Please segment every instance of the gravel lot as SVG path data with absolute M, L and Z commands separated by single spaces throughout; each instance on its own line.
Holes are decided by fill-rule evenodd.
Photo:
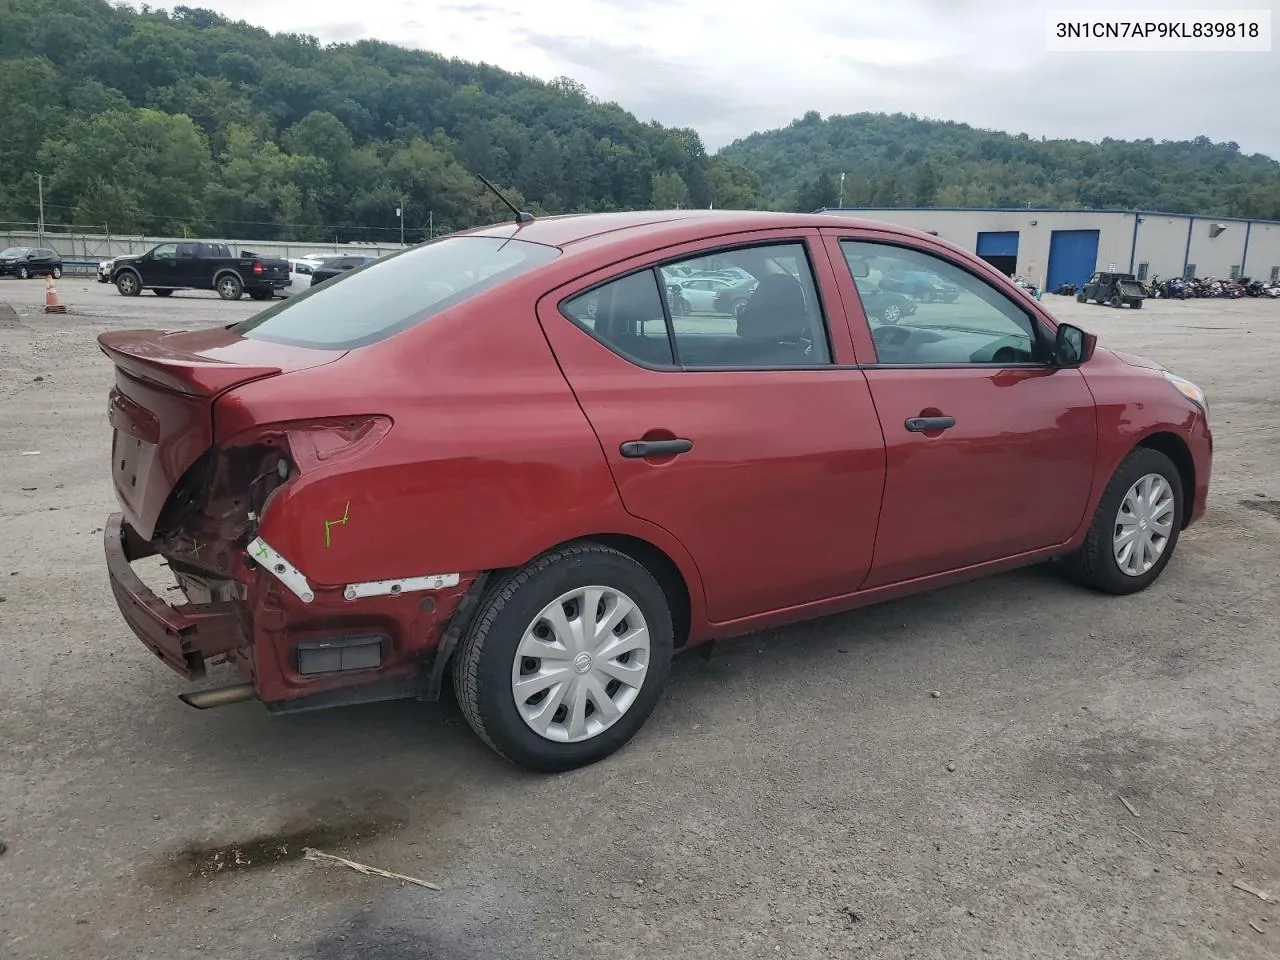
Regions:
M 184 685 L 134 639 L 115 610 L 101 557 L 101 526 L 113 507 L 105 415 L 110 369 L 93 340 L 101 330 L 142 326 L 201 327 L 248 316 L 260 306 L 197 294 L 124 299 L 109 287 L 65 277 L 58 289 L 71 314 L 40 313 L 44 283 L 0 280 L 0 658 L 0 956 L 7 958 L 335 958 L 744 957 L 1273 958 L 1280 955 L 1280 905 L 1232 887 L 1239 880 L 1280 898 L 1280 680 L 1275 592 L 1280 560 L 1280 423 L 1274 378 L 1280 366 L 1280 302 L 1154 301 L 1137 314 L 1047 296 L 1052 310 L 1101 334 L 1101 343 L 1147 354 L 1200 383 L 1209 393 L 1218 448 L 1209 514 L 1185 536 L 1166 576 L 1144 595 L 1116 600 L 1085 593 L 1037 569 L 721 645 L 714 660 L 680 660 L 666 699 L 633 744 L 603 764 L 554 779 L 522 774 L 472 737 L 454 704 L 393 703 L 275 719 L 251 703 L 200 713 L 175 699 Z M 440 884 L 441 893 L 299 858 L 306 845 Z

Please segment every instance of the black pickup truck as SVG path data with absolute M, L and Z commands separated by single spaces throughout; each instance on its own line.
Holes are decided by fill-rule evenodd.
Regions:
M 116 258 L 112 267 L 111 280 L 123 296 L 136 296 L 144 289 L 150 289 L 158 296 L 168 296 L 176 289 L 197 289 L 214 290 L 225 300 L 238 300 L 245 292 L 254 300 L 268 300 L 291 282 L 288 260 L 268 259 L 244 250 L 237 257 L 226 244 L 192 241 L 162 243 L 142 255 Z

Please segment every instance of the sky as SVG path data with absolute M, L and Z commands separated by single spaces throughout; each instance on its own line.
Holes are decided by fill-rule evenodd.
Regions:
M 1152 16 L 1198 10 L 1270 10 L 1278 28 L 1277 0 L 1129 0 L 1123 3 L 1094 0 L 754 0 L 442 0 L 186 0 L 186 5 L 202 7 L 278 32 L 307 33 L 326 43 L 372 38 L 493 65 L 542 78 L 571 76 L 601 100 L 615 101 L 642 119 L 695 128 L 710 151 L 755 131 L 782 127 L 811 109 L 822 113 L 903 112 L 1037 137 L 1189 139 L 1201 135 L 1280 158 L 1280 128 L 1274 92 L 1280 91 L 1280 42 L 1260 53 L 1065 53 L 1048 51 L 1048 13 L 1067 9 L 1072 17 L 1097 19 L 1099 11 L 1118 7 Z

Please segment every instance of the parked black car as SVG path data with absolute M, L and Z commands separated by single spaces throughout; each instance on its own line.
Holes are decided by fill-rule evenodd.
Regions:
M 883 322 L 892 324 L 917 312 L 917 306 L 913 301 L 897 293 L 887 292 L 870 286 L 858 285 L 858 292 L 868 319 L 877 319 Z
M 142 255 L 116 258 L 112 267 L 111 280 L 123 296 L 136 296 L 144 289 L 151 289 L 158 296 L 168 296 L 176 289 L 214 289 L 224 300 L 237 300 L 246 292 L 253 300 L 268 300 L 291 282 L 288 260 L 263 258 L 247 250 L 235 256 L 227 245 L 222 243 L 189 241 L 162 243 Z
M 51 276 L 56 279 L 62 276 L 62 260 L 56 251 L 46 248 L 11 247 L 0 252 L 0 276 L 12 275 L 22 279 L 39 276 Z
M 1106 303 L 1113 307 L 1118 308 L 1126 304 L 1133 309 L 1140 309 L 1147 294 L 1142 284 L 1130 273 L 1096 272 L 1085 282 L 1076 298 L 1078 302 L 1094 301 L 1100 303 Z
M 322 258 L 321 265 L 312 272 L 311 286 L 314 286 L 342 273 L 371 262 L 377 258 L 366 255 L 341 255 Z

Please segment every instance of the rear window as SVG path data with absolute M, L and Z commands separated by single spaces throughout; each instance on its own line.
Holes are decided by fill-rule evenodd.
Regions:
M 445 238 L 382 258 L 335 277 L 229 328 L 247 338 L 325 349 L 350 349 L 376 342 L 429 318 L 477 294 L 545 264 L 559 255 L 559 249 L 516 239 L 471 236 Z

